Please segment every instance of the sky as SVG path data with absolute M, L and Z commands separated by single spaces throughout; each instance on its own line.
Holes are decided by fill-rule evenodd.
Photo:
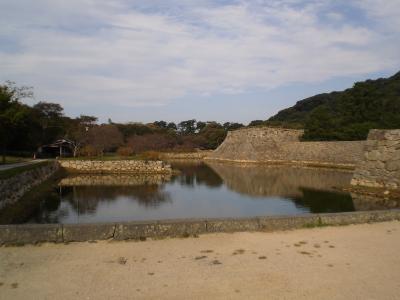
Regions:
M 296 101 L 319 93 L 348 88 L 356 81 L 390 76 L 400 70 L 400 0 L 253 0 L 245 1 L 223 0 L 36 0 L 0 0 L 0 83 L 10 79 L 20 85 L 34 87 L 35 99 L 24 100 L 28 105 L 40 101 L 57 102 L 63 106 L 67 115 L 74 117 L 82 114 L 98 116 L 101 122 L 110 118 L 115 122 L 150 122 L 156 120 L 179 121 L 188 119 L 247 122 L 257 119 L 266 119 L 281 109 L 294 105 Z

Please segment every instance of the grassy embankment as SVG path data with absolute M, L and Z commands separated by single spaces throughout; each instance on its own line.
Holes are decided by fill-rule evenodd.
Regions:
M 12 156 L 6 156 L 5 159 L 5 164 L 11 164 L 23 162 L 31 160 L 31 158 L 24 157 Z M 2 156 L 0 159 L 0 165 L 4 164 L 3 163 Z
M 29 165 L 17 167 L 5 170 L 0 170 L 0 180 L 2 180 L 10 178 L 26 171 L 32 170 L 36 168 L 44 166 L 50 163 L 50 161 L 44 161 L 42 162 L 34 163 Z

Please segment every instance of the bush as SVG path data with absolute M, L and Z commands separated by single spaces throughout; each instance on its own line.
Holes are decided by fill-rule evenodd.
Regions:
M 147 152 L 143 152 L 142 155 L 143 159 L 148 160 L 160 160 L 160 156 L 159 152 L 153 151 L 145 151 Z
M 97 151 L 96 148 L 95 148 L 91 145 L 87 145 L 83 147 L 79 152 L 80 155 L 82 156 L 91 157 L 91 156 L 95 156 L 97 155 Z
M 117 149 L 117 154 L 121 156 L 131 156 L 133 153 L 133 149 L 130 147 L 126 146 L 122 146 Z

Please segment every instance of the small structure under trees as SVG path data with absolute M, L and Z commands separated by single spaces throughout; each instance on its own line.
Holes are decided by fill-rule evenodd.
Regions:
M 74 150 L 74 142 L 71 141 L 66 139 L 60 139 L 51 144 L 45 145 L 39 147 L 37 153 L 38 153 L 38 157 L 64 157 L 73 156 Z

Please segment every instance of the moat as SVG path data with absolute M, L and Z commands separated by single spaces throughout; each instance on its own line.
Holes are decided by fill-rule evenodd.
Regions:
M 25 211 L 25 217 L 12 218 L 14 223 L 82 223 L 136 221 L 166 219 L 243 217 L 283 215 L 294 215 L 308 213 L 328 213 L 375 209 L 377 207 L 365 207 L 363 202 L 340 189 L 350 183 L 352 172 L 335 170 L 281 166 L 268 166 L 242 165 L 199 161 L 197 162 L 176 162 L 171 164 L 175 171 L 173 175 L 95 175 L 71 174 L 63 178 L 55 184 L 50 193 L 40 196 L 30 208 L 29 212 Z

